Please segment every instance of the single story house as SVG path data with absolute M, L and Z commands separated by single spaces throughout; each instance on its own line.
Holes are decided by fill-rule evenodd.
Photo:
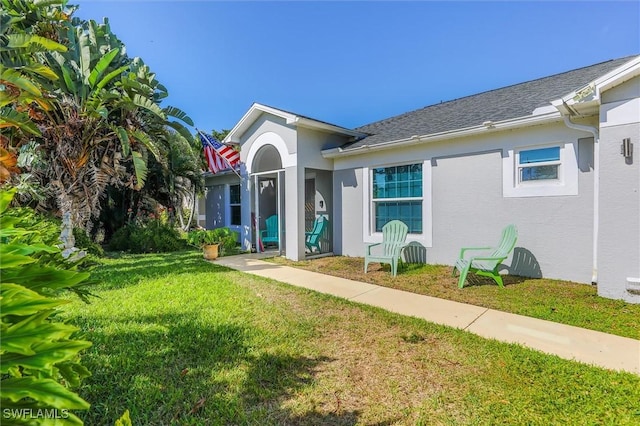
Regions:
M 365 244 L 381 241 L 381 228 L 389 219 L 402 219 L 408 226 L 414 255 L 428 263 L 453 265 L 461 247 L 496 244 L 505 225 L 516 224 L 520 236 L 511 257 L 503 263 L 509 274 L 597 284 L 599 295 L 640 304 L 640 57 L 634 55 L 442 103 L 351 129 L 261 104 L 253 104 L 223 142 L 239 146 L 241 158 L 240 178 L 231 171 L 206 176 L 205 224 L 207 228 L 227 226 L 238 231 L 244 248 L 259 247 L 255 228 L 264 229 L 266 217 L 277 216 L 278 250 L 289 259 L 299 260 L 310 254 L 305 248 L 305 232 L 310 230 L 316 217 L 323 215 L 330 221 L 320 252 L 348 256 L 364 256 Z

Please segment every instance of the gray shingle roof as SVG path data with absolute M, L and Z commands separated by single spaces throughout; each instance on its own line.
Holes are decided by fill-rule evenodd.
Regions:
M 550 101 L 554 100 L 583 87 L 598 78 L 634 58 L 636 55 L 609 61 L 531 81 L 489 91 L 434 105 L 379 121 L 354 129 L 371 135 L 343 147 L 343 149 L 352 149 L 365 145 L 371 145 L 409 138 L 415 135 L 428 135 L 481 125 L 486 121 L 500 121 L 528 116 L 537 108 L 550 105 Z

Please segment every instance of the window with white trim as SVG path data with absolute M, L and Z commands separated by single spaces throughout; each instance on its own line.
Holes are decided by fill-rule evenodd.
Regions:
M 372 191 L 371 195 L 373 228 L 374 232 L 381 232 L 383 227 L 388 221 L 396 219 L 404 222 L 408 226 L 410 234 L 423 234 L 423 182 L 422 163 L 379 168 L 372 168 Z
M 241 226 L 241 196 L 240 198 L 241 189 L 240 184 L 235 184 L 233 185 L 229 185 L 229 196 L 230 216 L 229 225 L 237 226 Z
M 577 161 L 577 142 L 561 142 L 541 145 L 525 146 L 507 150 L 503 158 L 503 197 L 561 196 L 578 195 L 578 179 L 579 171 Z

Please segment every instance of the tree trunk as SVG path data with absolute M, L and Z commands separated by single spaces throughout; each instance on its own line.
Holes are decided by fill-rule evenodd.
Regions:
M 197 200 L 196 191 L 195 187 L 194 186 L 192 197 L 192 206 L 189 219 L 187 222 L 186 228 L 183 228 L 183 230 L 187 231 L 191 225 L 196 207 Z

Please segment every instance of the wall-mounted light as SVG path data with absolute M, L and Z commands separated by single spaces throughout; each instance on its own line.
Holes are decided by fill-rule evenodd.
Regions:
M 621 147 L 621 154 L 626 158 L 624 159 L 629 159 L 632 157 L 633 153 L 633 145 L 630 138 L 624 138 Z

